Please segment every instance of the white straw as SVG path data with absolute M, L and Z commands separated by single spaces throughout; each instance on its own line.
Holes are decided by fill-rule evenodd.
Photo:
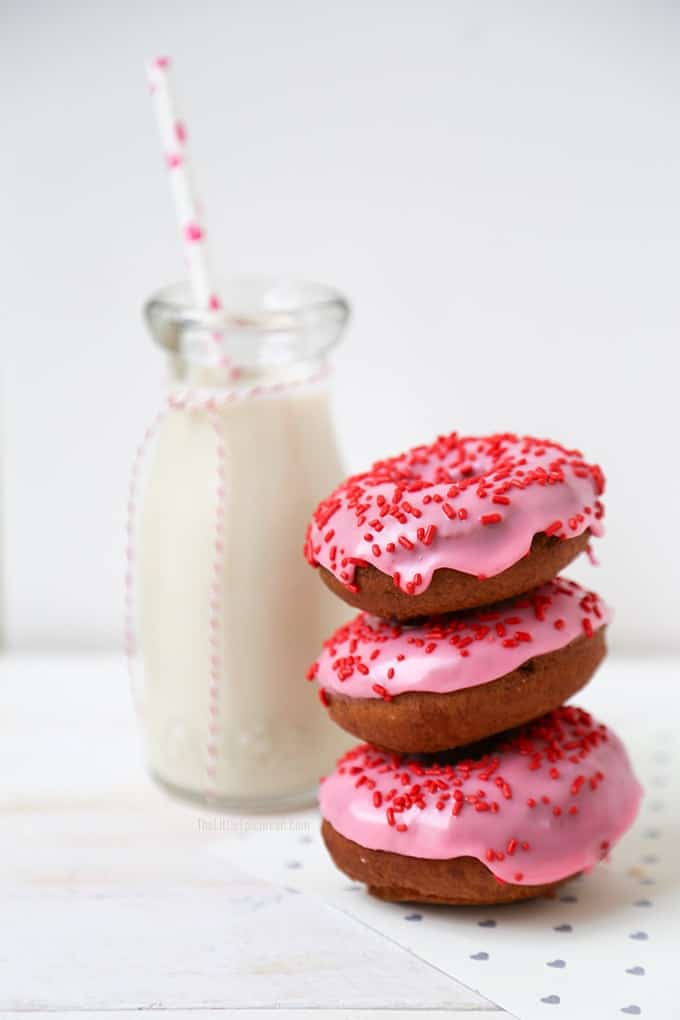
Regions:
M 149 83 L 155 110 L 165 162 L 169 172 L 170 183 L 182 241 L 187 262 L 194 302 L 200 311 L 218 311 L 222 305 L 212 274 L 205 237 L 206 231 L 200 215 L 189 157 L 186 124 L 179 117 L 175 106 L 170 73 L 170 58 L 158 57 L 150 62 L 147 69 Z M 222 334 L 214 330 L 212 337 L 219 349 L 221 365 L 228 365 L 229 361 L 224 352 Z

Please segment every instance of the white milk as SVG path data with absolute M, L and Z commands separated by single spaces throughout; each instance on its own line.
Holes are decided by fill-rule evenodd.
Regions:
M 342 477 L 325 385 L 318 384 L 224 405 L 216 411 L 225 449 L 224 546 L 220 569 L 222 592 L 219 611 L 218 649 L 220 657 L 214 795 L 227 806 L 271 807 L 308 799 L 318 779 L 352 740 L 329 722 L 305 673 L 329 635 L 352 611 L 326 591 L 317 573 L 305 562 L 302 551 L 306 526 L 317 503 Z M 207 792 L 206 765 L 209 761 L 210 591 L 215 558 L 216 436 L 208 411 L 174 410 L 162 418 L 152 450 L 143 495 L 138 575 L 144 687 L 141 710 L 150 768 L 156 779 L 181 792 L 200 797 Z

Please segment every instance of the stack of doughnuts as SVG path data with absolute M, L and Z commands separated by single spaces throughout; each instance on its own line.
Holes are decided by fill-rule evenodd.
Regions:
M 545 440 L 508 433 L 466 438 L 454 433 L 373 465 L 369 471 L 347 478 L 315 511 L 305 542 L 305 555 L 329 588 L 360 613 L 330 637 L 308 673 L 333 721 L 363 741 L 339 759 L 335 771 L 321 782 L 322 834 L 336 866 L 384 900 L 487 905 L 526 899 L 550 892 L 556 884 L 592 867 L 633 823 L 642 795 L 623 746 L 614 733 L 583 710 L 563 703 L 588 682 L 606 653 L 605 635 L 611 614 L 603 600 L 558 574 L 602 532 L 604 476 L 576 450 Z

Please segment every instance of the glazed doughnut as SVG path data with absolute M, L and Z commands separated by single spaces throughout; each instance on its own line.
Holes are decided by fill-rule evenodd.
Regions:
M 321 578 L 347 603 L 378 616 L 401 620 L 462 610 L 507 599 L 547 582 L 587 546 L 591 535 L 602 535 L 604 475 L 598 466 L 587 463 L 580 452 L 549 441 L 507 433 L 481 437 L 460 437 L 454 433 L 385 461 L 376 462 L 368 472 L 351 476 L 317 507 L 306 536 L 305 555 L 312 565 L 321 567 Z
M 463 904 L 499 903 L 541 895 L 556 884 L 590 867 L 605 856 L 636 818 L 642 792 L 618 736 L 577 707 L 564 706 L 534 722 L 456 755 L 449 753 L 427 758 L 391 756 L 365 743 L 346 753 L 321 785 L 320 800 L 324 839 L 336 865 L 353 879 L 365 883 L 371 892 L 384 899 Z
M 611 614 L 607 606 L 594 594 L 563 578 L 557 578 L 536 590 L 504 603 L 452 617 L 431 619 L 416 625 L 403 625 L 362 614 L 334 633 L 307 674 L 318 683 L 320 695 L 334 722 L 364 741 L 398 752 L 431 752 L 454 748 L 519 725 L 558 707 L 587 683 L 606 652 L 605 629 Z

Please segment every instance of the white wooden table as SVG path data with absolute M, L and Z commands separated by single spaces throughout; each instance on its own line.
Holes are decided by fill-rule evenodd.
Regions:
M 0 657 L 0 840 L 2 845 L 0 951 L 0 1017 L 26 1013 L 51 1020 L 137 1016 L 139 1011 L 170 1012 L 173 1020 L 213 1017 L 284 1018 L 314 1011 L 314 1017 L 341 1017 L 350 1009 L 395 1020 L 418 1011 L 418 1017 L 508 1017 L 507 1013 L 387 938 L 337 910 L 238 872 L 210 849 L 225 834 L 206 831 L 204 812 L 169 800 L 146 779 L 122 659 L 84 657 Z
M 265 857 L 254 862 L 252 838 L 243 836 L 241 825 L 261 826 L 263 815 L 248 819 L 215 814 L 170 800 L 146 778 L 123 659 L 87 656 L 53 657 L 0 657 L 0 904 L 0 1019 L 27 1013 L 50 1020 L 119 1019 L 147 1012 L 167 1012 L 173 1019 L 325 1017 L 360 1016 L 399 1020 L 406 1016 L 488 1018 L 511 1015 L 449 975 L 463 973 L 464 958 L 450 957 L 454 932 L 428 921 L 446 939 L 443 954 L 418 955 L 423 945 L 390 922 L 393 912 L 342 909 L 347 898 L 320 899 L 287 868 L 295 863 L 272 855 L 270 840 L 256 840 Z M 651 764 L 649 795 L 634 838 L 626 843 L 633 854 L 621 897 L 616 883 L 598 882 L 590 896 L 601 897 L 604 935 L 624 954 L 606 998 L 617 1017 L 624 1003 L 642 1001 L 645 1020 L 668 1020 L 680 993 L 671 989 L 675 935 L 677 808 L 662 772 L 671 768 L 669 750 L 652 745 L 636 746 L 639 765 Z M 579 700 L 630 739 L 650 725 L 674 735 L 680 730 L 679 662 L 610 659 Z M 269 816 L 271 825 L 289 824 L 300 855 L 309 850 L 319 817 L 310 811 L 290 816 Z M 629 932 L 643 924 L 639 908 L 655 908 L 644 919 L 652 934 L 645 957 Z M 503 958 L 498 952 L 495 985 L 481 968 L 478 980 L 521 1007 L 497 981 Z M 524 948 L 509 975 L 521 974 L 521 990 L 529 989 Z M 643 985 L 630 976 L 643 968 L 623 969 L 642 962 L 647 966 Z M 547 959 L 561 954 L 552 949 L 557 928 L 548 930 Z M 647 882 L 645 867 L 653 860 L 654 881 Z M 655 886 L 654 905 L 648 899 L 647 885 Z M 519 921 L 509 935 L 515 947 Z M 447 973 L 434 963 L 446 958 Z M 472 982 L 477 964 L 465 971 Z M 572 942 L 570 966 L 577 963 Z

